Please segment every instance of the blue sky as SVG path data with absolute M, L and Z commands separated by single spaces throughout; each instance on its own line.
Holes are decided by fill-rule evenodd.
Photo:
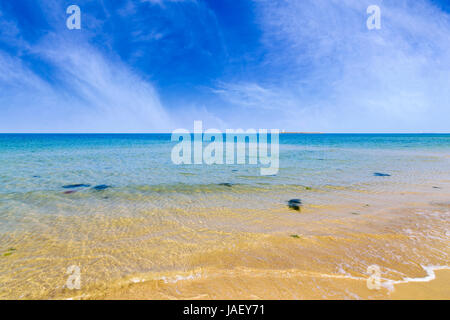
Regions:
M 176 128 L 192 129 L 194 120 L 203 120 L 204 128 L 276 128 L 291 131 L 352 132 L 450 132 L 450 1 L 446 0 L 194 0 L 0 0 L 0 132 L 169 132 Z M 66 26 L 66 8 L 73 3 L 81 8 L 82 30 L 68 30 Z M 375 4 L 381 8 L 381 30 L 367 30 L 367 6 Z

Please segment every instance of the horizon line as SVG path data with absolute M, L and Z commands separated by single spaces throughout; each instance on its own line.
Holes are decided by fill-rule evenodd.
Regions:
M 0 132 L 0 135 L 10 135 L 14 134 L 21 135 L 50 135 L 48 134 L 57 135 L 74 135 L 78 134 L 91 135 L 100 135 L 104 134 L 117 135 L 127 135 L 150 134 L 172 134 L 172 132 Z M 450 132 L 279 132 L 280 135 L 293 134 L 313 135 L 336 134 L 375 134 L 412 134 L 418 134 L 416 135 L 425 134 L 450 134 Z M 189 132 L 192 134 L 195 132 Z M 227 132 L 222 132 L 225 134 Z

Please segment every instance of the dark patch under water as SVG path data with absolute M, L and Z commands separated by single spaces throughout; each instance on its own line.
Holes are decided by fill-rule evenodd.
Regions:
M 299 199 L 292 199 L 288 201 L 288 207 L 294 210 L 299 211 L 300 211 L 300 208 L 302 204 L 302 201 Z
M 392 175 L 384 173 L 376 172 L 372 175 L 380 177 L 387 177 Z
M 230 183 L 219 183 L 220 186 L 232 187 L 232 184 Z
M 88 184 L 71 184 L 69 185 L 65 185 L 61 187 L 67 189 L 78 188 L 89 187 L 92 185 Z
M 93 187 L 92 189 L 97 190 L 95 191 L 100 191 L 105 190 L 111 187 L 107 185 L 102 184 L 104 185 L 98 185 Z

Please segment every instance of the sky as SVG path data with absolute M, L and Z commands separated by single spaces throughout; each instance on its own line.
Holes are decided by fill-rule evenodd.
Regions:
M 178 127 L 193 131 L 193 120 L 202 120 L 204 129 L 276 129 L 300 132 L 400 132 L 450 132 L 450 0 L 147 0 L 0 0 L 0 132 L 61 133 L 119 133 L 170 132 Z M 67 29 L 66 22 L 70 15 L 65 12 L 70 5 L 78 5 L 81 11 L 81 29 Z M 369 30 L 366 24 L 370 4 L 380 6 L 381 28 Z

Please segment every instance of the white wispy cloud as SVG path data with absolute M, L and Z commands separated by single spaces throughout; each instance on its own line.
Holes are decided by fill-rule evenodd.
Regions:
M 27 42 L 17 22 L 0 10 L 0 42 L 10 49 L 0 50 L 0 131 L 109 132 L 144 132 L 169 130 L 176 126 L 190 126 L 195 119 L 208 119 L 212 126 L 244 127 L 260 127 L 307 131 L 374 131 L 449 131 L 450 112 L 450 16 L 426 0 L 305 0 L 301 1 L 253 0 L 257 23 L 262 35 L 256 52 L 262 52 L 261 57 L 244 61 L 229 61 L 226 53 L 229 39 L 223 35 L 218 19 L 205 2 L 190 0 L 138 0 L 125 2 L 117 14 L 131 20 L 130 37 L 136 48 L 130 48 L 128 61 L 122 61 L 113 51 L 113 38 L 103 31 L 113 13 L 103 5 L 104 17 L 98 17 L 83 11 L 83 26 L 90 26 L 79 33 L 65 31 L 65 6 L 58 0 L 47 0 L 37 3 L 49 25 L 40 39 Z M 189 24 L 189 19 L 183 19 L 186 10 L 198 10 L 203 29 L 211 29 L 225 55 L 215 58 L 224 66 L 223 78 L 211 79 L 217 85 L 202 97 L 171 99 L 170 111 L 163 106 L 155 85 L 150 81 L 151 67 L 146 65 L 147 76 L 130 66 L 136 57 L 144 57 L 149 51 L 158 53 L 160 43 Z M 176 30 L 156 25 L 147 28 L 147 20 L 137 14 L 142 7 L 160 9 L 176 22 Z M 381 6 L 382 29 L 369 31 L 366 27 L 367 7 L 373 4 Z M 185 38 L 184 49 L 200 45 L 204 34 L 191 31 Z M 168 51 L 176 53 L 178 42 L 171 42 Z M 247 62 L 251 64 L 251 75 L 246 73 Z M 213 56 L 206 45 L 203 53 Z M 197 70 L 207 75 L 209 70 Z M 189 5 L 177 5 L 182 1 Z
M 291 110 L 296 108 L 295 97 L 288 91 L 283 91 L 283 89 L 279 87 L 275 88 L 263 87 L 259 84 L 254 82 L 246 82 L 244 81 L 236 83 L 231 83 L 219 81 L 216 87 L 212 89 L 212 92 L 220 96 L 233 104 L 248 108 L 275 110 L 281 112 L 287 109 Z M 278 108 L 283 105 L 282 109 Z
M 258 19 L 264 34 L 262 40 L 268 52 L 264 63 L 267 73 L 262 73 L 261 80 L 250 82 L 240 79 L 220 85 L 215 90 L 223 99 L 233 104 L 256 110 L 273 109 L 272 117 L 284 117 L 284 121 L 278 121 L 288 130 L 359 131 L 448 131 L 448 120 L 450 116 L 450 54 L 450 16 L 426 1 L 407 1 L 314 0 L 296 1 L 254 0 L 259 14 Z M 369 31 L 366 27 L 366 8 L 373 3 L 381 7 L 382 29 Z
M 0 109 L 2 113 L 0 120 L 1 132 L 152 132 L 160 132 L 172 127 L 172 121 L 161 103 L 157 92 L 153 85 L 113 55 L 109 56 L 90 45 L 86 39 L 78 37 L 69 38 L 51 32 L 32 45 L 21 43 L 18 47 L 20 54 L 13 54 L 0 50 L 0 86 L 2 90 L 0 97 Z M 1 41 L 5 41 L 21 39 L 19 30 L 12 22 L 8 22 L 9 32 L 3 32 Z M 23 58 L 30 55 L 48 67 L 49 75 L 41 70 L 38 74 L 31 63 Z M 2 25 L 7 23 L 4 19 Z

